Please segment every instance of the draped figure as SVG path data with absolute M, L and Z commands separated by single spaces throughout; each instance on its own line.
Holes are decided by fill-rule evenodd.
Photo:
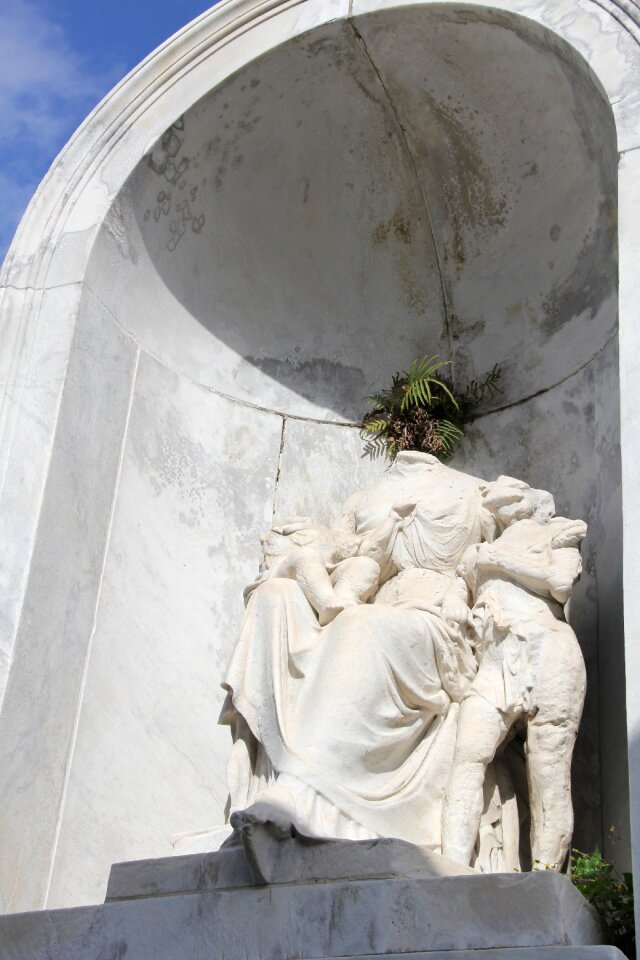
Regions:
M 298 582 L 279 577 L 263 581 L 251 592 L 239 637 L 223 684 L 228 693 L 221 720 L 231 726 L 234 744 L 228 766 L 231 812 L 251 808 L 261 816 L 291 824 L 303 836 L 352 838 L 395 837 L 439 851 L 441 842 L 441 809 L 455 737 L 458 703 L 475 672 L 475 658 L 460 622 L 467 616 L 466 591 L 455 570 L 467 547 L 482 540 L 480 481 L 447 467 L 428 454 L 401 453 L 382 478 L 347 501 L 335 529 L 341 533 L 370 534 L 383 524 L 395 506 L 405 513 L 380 567 L 380 585 L 372 603 L 348 606 L 323 627 Z

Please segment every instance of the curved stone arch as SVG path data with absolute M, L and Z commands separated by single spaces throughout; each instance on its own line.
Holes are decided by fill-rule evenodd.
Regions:
M 0 305 L 6 326 L 2 366 L 6 387 L 2 416 L 3 519 L 6 542 L 13 553 L 3 575 L 6 632 L 5 669 L 9 663 L 29 578 L 34 576 L 31 563 L 44 503 L 44 485 L 53 449 L 70 349 L 83 294 L 84 273 L 99 229 L 130 172 L 172 121 L 232 72 L 289 39 L 331 21 L 358 17 L 396 4 L 371 2 L 289 3 L 252 4 L 232 1 L 213 8 L 166 43 L 119 85 L 94 112 L 64 150 L 36 194 L 20 228 L 3 269 Z M 634 258 L 637 196 L 640 93 L 638 88 L 640 28 L 637 10 L 632 3 L 581 1 L 563 8 L 556 3 L 480 3 L 475 5 L 527 17 L 558 35 L 589 62 L 610 103 L 616 119 L 620 154 L 620 317 L 624 487 L 627 506 L 633 502 L 636 482 L 631 463 L 633 414 L 635 404 L 633 322 L 638 283 Z M 626 570 L 634 569 L 634 515 L 627 512 Z M 633 592 L 627 591 L 627 623 L 634 623 Z M 40 906 L 19 896 L 6 905 Z M 627 648 L 627 663 L 633 676 L 633 651 Z M 38 391 L 29 389 L 38 370 Z M 637 720 L 629 711 L 630 735 Z M 70 769 L 59 790 L 67 789 Z M 53 858 L 56 839 L 46 855 Z M 108 525 L 110 505 L 104 504 Z

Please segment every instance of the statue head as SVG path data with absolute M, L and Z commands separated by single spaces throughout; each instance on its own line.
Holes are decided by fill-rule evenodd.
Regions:
M 553 496 L 546 491 L 533 488 L 524 482 L 512 477 L 502 475 L 495 481 L 480 486 L 483 499 L 483 505 L 495 518 L 501 530 L 520 520 L 534 519 L 540 523 L 548 523 L 555 514 L 555 504 Z
M 316 523 L 309 517 L 292 517 L 274 526 L 261 537 L 264 565 L 269 568 L 284 555 L 299 547 L 310 547 L 316 549 L 329 563 L 355 556 L 359 546 L 361 538 L 355 534 L 337 532 L 328 527 Z

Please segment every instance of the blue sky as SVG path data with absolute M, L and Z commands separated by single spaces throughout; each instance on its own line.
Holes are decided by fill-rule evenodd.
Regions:
M 213 0 L 0 0 L 0 201 L 0 263 L 4 257 L 21 216 L 37 186 L 57 154 L 83 119 L 116 82 L 169 36 L 212 5 Z

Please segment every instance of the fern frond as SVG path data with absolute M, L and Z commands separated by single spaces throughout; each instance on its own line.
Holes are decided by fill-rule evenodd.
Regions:
M 368 421 L 363 424 L 363 429 L 368 432 L 373 433 L 380 433 L 386 431 L 388 427 L 388 421 L 383 418 L 379 418 L 377 419 Z
M 459 404 L 456 398 L 453 393 L 445 383 L 441 381 L 438 381 L 439 385 L 451 401 L 456 409 L 459 409 Z
M 491 397 L 504 393 L 498 383 L 502 375 L 502 368 L 496 363 L 491 371 L 485 377 L 482 381 L 472 380 L 468 385 L 465 392 L 466 396 L 470 397 L 475 403 L 480 403 L 484 398 L 487 393 Z
M 444 448 L 447 452 L 451 452 L 455 443 L 461 439 L 464 435 L 464 431 L 460 427 L 448 420 L 437 420 L 435 423 L 435 430 Z
M 410 406 L 418 406 L 429 407 L 434 399 L 432 388 L 436 387 L 442 390 L 454 406 L 458 409 L 458 402 L 449 387 L 440 379 L 433 375 L 446 366 L 451 365 L 451 361 L 441 360 L 438 355 L 427 355 L 421 359 L 413 361 L 408 372 L 405 373 L 406 381 L 401 409 L 404 413 Z
M 388 446 L 386 441 L 381 436 L 371 437 L 364 437 L 365 445 L 364 451 L 366 456 L 370 459 L 377 459 L 384 455 L 388 455 Z

